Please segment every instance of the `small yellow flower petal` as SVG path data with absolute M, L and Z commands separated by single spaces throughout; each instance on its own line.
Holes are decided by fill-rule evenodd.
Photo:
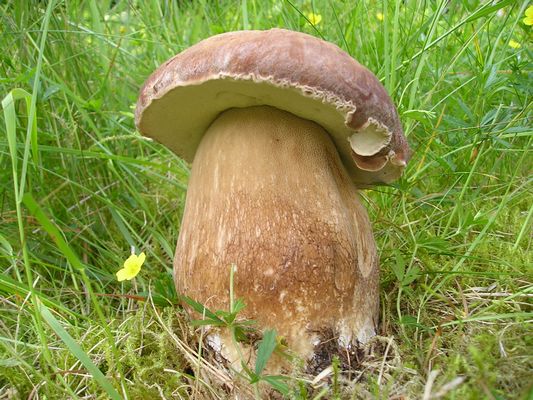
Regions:
M 379 21 L 383 21 L 384 19 L 384 14 L 380 12 L 379 11 L 376 15 L 376 17 Z
M 530 6 L 526 9 L 525 14 L 525 19 L 524 17 L 523 22 L 525 25 L 532 26 L 533 24 L 533 6 Z
M 316 25 L 317 25 L 321 22 L 322 18 L 323 17 L 319 14 L 316 14 L 311 12 L 307 14 L 307 17 L 311 24 Z
M 116 276 L 118 281 L 123 281 L 127 279 L 128 279 L 128 275 L 125 269 L 120 269 L 122 270 L 117 271 Z
M 521 48 L 521 44 L 520 43 L 515 41 L 511 39 L 508 44 L 511 48 L 516 49 Z
M 146 256 L 144 252 L 141 252 L 138 257 L 138 261 L 141 267 L 143 265 L 145 260 Z
M 130 270 L 135 268 L 138 263 L 138 256 L 134 254 L 133 254 L 128 257 L 124 263 L 123 267 L 127 270 Z

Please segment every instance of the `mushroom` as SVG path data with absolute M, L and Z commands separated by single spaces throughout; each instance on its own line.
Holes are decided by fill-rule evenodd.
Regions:
M 376 333 L 379 310 L 379 269 L 377 251 L 369 218 L 357 190 L 374 184 L 391 182 L 400 176 L 410 156 L 397 112 L 386 91 L 374 75 L 338 47 L 306 34 L 280 29 L 265 31 L 243 31 L 221 34 L 202 41 L 165 62 L 145 82 L 138 101 L 135 116 L 139 131 L 161 143 L 192 164 L 185 207 L 174 260 L 174 273 L 177 290 L 212 309 L 227 309 L 229 302 L 229 267 L 235 264 L 234 295 L 245 299 L 244 317 L 256 320 L 260 328 L 275 328 L 295 352 L 307 360 L 313 356 L 321 332 L 334 331 L 341 345 L 348 347 L 356 341 L 365 342 Z

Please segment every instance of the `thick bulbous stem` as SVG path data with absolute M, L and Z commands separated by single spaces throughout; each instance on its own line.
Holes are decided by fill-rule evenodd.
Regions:
M 229 309 L 229 271 L 232 264 L 236 266 L 234 282 L 235 295 L 244 299 L 247 305 L 243 313 L 246 317 L 256 320 L 261 328 L 274 328 L 286 338 L 292 348 L 304 357 L 310 357 L 320 331 L 334 331 L 346 346 L 353 339 L 364 340 L 375 333 L 378 316 L 378 261 L 375 244 L 368 216 L 327 132 L 315 123 L 268 106 L 226 110 L 214 121 L 203 138 L 193 163 L 182 224 L 174 262 L 175 278 L 178 291 L 203 303 L 211 309 Z

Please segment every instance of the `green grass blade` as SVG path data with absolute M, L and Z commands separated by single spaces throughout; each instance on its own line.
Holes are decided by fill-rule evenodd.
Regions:
M 267 382 L 268 383 L 275 389 L 284 395 L 287 396 L 289 395 L 289 387 L 286 382 L 287 378 L 283 376 L 273 375 L 270 375 L 262 377 L 262 380 Z
M 247 0 L 241 0 L 241 8 L 242 12 L 243 28 L 245 30 L 249 30 L 250 28 L 250 26 L 248 16 L 248 11 Z
M 261 375 L 277 344 L 276 338 L 277 334 L 275 330 L 266 330 L 263 335 L 262 339 L 258 346 L 256 363 L 255 364 L 255 375 Z
M 87 354 L 65 329 L 44 304 L 40 304 L 40 312 L 43 318 L 53 330 L 61 339 L 72 353 L 85 367 L 104 391 L 108 394 L 111 399 L 116 400 L 121 400 L 121 397 L 109 381 L 95 364 L 91 360 Z
M 180 299 L 188 305 L 195 311 L 201 315 L 206 317 L 211 320 L 213 324 L 217 324 L 217 326 L 224 326 L 225 324 L 223 320 L 221 319 L 205 306 L 186 296 L 179 296 Z
M 30 291 L 26 285 L 13 279 L 10 277 L 0 272 L 0 291 L 5 293 L 14 294 L 19 296 L 23 298 L 27 297 L 30 293 Z M 47 306 L 55 309 L 64 313 L 68 313 L 71 317 L 78 318 L 82 318 L 84 317 L 80 314 L 72 311 L 64 306 L 60 303 L 51 299 L 47 298 L 44 294 L 34 289 L 33 290 L 34 295 Z
M 9 92 L 2 100 L 2 106 L 4 114 L 4 120 L 9 151 L 12 162 L 12 175 L 14 180 L 15 194 L 19 195 L 18 165 L 17 144 L 16 130 L 17 124 L 17 117 L 15 108 L 15 104 L 17 100 L 25 99 L 27 109 L 31 109 L 31 95 L 25 90 L 17 88 Z M 29 119 L 28 121 L 31 126 L 31 120 Z
M 34 165 L 37 169 L 39 165 L 39 160 L 37 130 L 37 117 L 36 106 L 44 53 L 44 49 L 48 32 L 50 19 L 55 5 L 55 0 L 50 0 L 47 5 L 41 30 L 41 37 L 33 86 L 29 111 L 26 139 L 20 179 L 20 191 L 18 195 L 20 200 L 25 190 L 27 168 L 29 157 L 30 148 L 32 149 Z
M 30 213 L 32 215 L 36 218 L 53 240 L 57 246 L 73 267 L 78 270 L 84 270 L 84 265 L 71 247 L 66 241 L 61 231 L 52 222 L 47 216 L 43 210 L 30 193 L 26 193 L 23 198 L 23 202 Z

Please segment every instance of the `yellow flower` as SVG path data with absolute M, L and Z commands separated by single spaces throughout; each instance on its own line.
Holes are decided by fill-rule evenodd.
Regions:
M 321 22 L 322 18 L 323 17 L 319 14 L 316 14 L 311 12 L 307 14 L 307 17 L 309 21 L 312 25 L 317 25 Z
M 520 48 L 521 46 L 522 45 L 518 42 L 515 42 L 517 41 L 511 39 L 508 44 L 511 48 L 516 49 Z
M 117 279 L 119 281 L 130 280 L 134 278 L 139 272 L 144 262 L 146 257 L 144 252 L 141 252 L 139 256 L 132 254 L 124 263 L 123 268 L 116 273 Z
M 376 15 L 376 17 L 379 21 L 383 21 L 384 19 L 384 14 L 380 12 L 379 11 Z
M 533 24 L 533 6 L 530 6 L 526 9 L 525 14 L 525 19 L 524 17 L 523 22 L 525 25 L 532 26 Z

